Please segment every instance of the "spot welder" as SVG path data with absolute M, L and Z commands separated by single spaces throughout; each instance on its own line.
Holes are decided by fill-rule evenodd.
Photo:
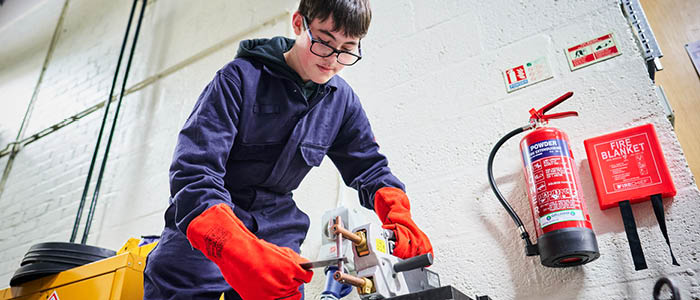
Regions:
M 324 255 L 320 261 L 303 263 L 302 267 L 309 268 L 326 267 L 326 274 L 331 275 L 336 284 L 326 282 L 326 289 L 321 296 L 321 300 L 334 300 L 339 299 L 347 295 L 339 284 L 355 287 L 361 300 L 376 300 L 380 299 L 395 300 L 418 300 L 422 299 L 441 300 L 473 300 L 451 286 L 441 286 L 439 274 L 427 269 L 433 262 L 433 257 L 429 253 L 406 259 L 402 259 L 393 255 L 395 240 L 393 231 L 385 229 L 375 223 L 368 223 L 356 226 L 351 231 L 345 228 L 346 224 L 355 222 L 344 220 L 341 216 L 354 216 L 343 209 L 333 210 L 332 217 L 324 214 L 324 221 L 328 221 L 324 231 L 324 237 L 329 240 L 330 247 L 322 247 L 322 251 L 338 253 L 335 258 L 330 258 Z M 489 300 L 488 296 L 477 296 L 476 300 Z M 346 257 L 348 252 L 352 252 L 351 257 Z

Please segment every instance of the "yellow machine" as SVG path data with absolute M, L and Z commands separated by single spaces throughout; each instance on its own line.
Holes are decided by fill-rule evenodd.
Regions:
M 20 286 L 0 290 L 0 300 L 72 300 L 76 299 L 97 300 L 141 300 L 143 296 L 143 273 L 147 254 L 155 247 L 156 243 L 149 244 L 139 247 L 139 240 L 133 238 L 128 240 L 115 256 L 98 261 L 25 283 Z

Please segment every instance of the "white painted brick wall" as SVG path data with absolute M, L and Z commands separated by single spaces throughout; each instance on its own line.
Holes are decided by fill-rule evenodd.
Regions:
M 440 1 L 436 0 L 372 1 L 374 18 L 369 35 L 363 42 L 365 57 L 360 64 L 343 72 L 362 100 L 383 151 L 390 159 L 392 169 L 406 184 L 415 220 L 432 239 L 437 257 L 433 270 L 440 273 L 444 284 L 453 284 L 468 295 L 487 294 L 495 299 L 649 299 L 655 279 L 663 275 L 676 279 L 686 297 L 700 298 L 699 272 L 700 222 L 695 216 L 700 195 L 670 125 L 665 120 L 633 38 L 615 0 L 548 1 Z M 288 14 L 270 26 L 249 30 L 296 7 L 295 1 L 208 1 L 194 5 L 187 0 L 149 2 L 128 87 L 159 73 L 223 41 L 232 41 L 185 67 L 125 97 L 89 243 L 116 249 L 129 237 L 161 232 L 168 193 L 167 172 L 177 134 L 199 93 L 216 71 L 233 57 L 238 46 L 234 38 L 248 31 L 242 38 L 290 35 Z M 569 90 L 576 94 L 558 110 L 579 110 L 580 118 L 555 121 L 569 134 L 602 256 L 587 266 L 561 270 L 541 267 L 538 258 L 526 258 L 514 226 L 490 191 L 484 172 L 487 155 L 498 137 L 527 121 L 529 108 L 538 107 Z M 18 154 L 0 201 L 0 286 L 6 285 L 28 247 L 40 241 L 68 241 L 102 116 L 102 110 L 27 146 Z M 681 267 L 673 267 L 649 203 L 633 206 L 649 270 L 634 272 L 618 210 L 599 211 L 582 141 L 586 138 L 648 122 L 656 124 L 679 195 L 665 201 L 670 238 Z M 48 66 L 27 134 L 32 134 L 107 97 L 131 1 L 71 0 L 54 56 Z M 14 138 L 31 95 L 63 0 L 45 0 L 42 6 L 0 30 L 0 42 L 11 46 L 0 51 L 0 148 Z M 331 162 L 325 160 L 294 194 L 300 207 L 311 216 L 312 225 L 302 255 L 312 259 L 318 254 L 321 214 L 339 203 L 358 208 L 355 192 L 343 186 Z M 532 232 L 516 140 L 504 144 L 496 163 L 496 177 L 504 192 Z M 609 32 L 615 33 L 623 56 L 570 73 L 562 49 Z M 500 71 L 544 55 L 552 64 L 554 79 L 508 94 Z M 323 279 L 319 271 L 307 289 L 310 299 L 322 289 Z M 28 45 L 23 28 L 42 20 Z M 371 212 L 362 210 L 367 219 L 377 221 Z M 2 157 L 0 167 L 4 168 L 8 157 Z

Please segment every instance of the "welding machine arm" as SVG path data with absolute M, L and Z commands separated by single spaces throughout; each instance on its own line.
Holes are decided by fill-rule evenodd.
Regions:
M 433 251 L 432 246 L 428 238 L 423 231 L 421 231 L 411 218 L 410 209 L 410 205 L 407 195 L 400 189 L 390 187 L 386 187 L 378 190 L 375 195 L 375 211 L 384 225 L 383 228 L 393 230 L 396 238 L 396 243 L 393 254 L 398 257 L 406 259 L 423 254 L 429 253 L 433 256 Z
M 193 247 L 203 252 L 206 257 L 218 265 L 225 280 L 243 299 L 258 299 L 263 300 L 282 299 L 299 300 L 302 296 L 298 287 L 303 283 L 308 283 L 311 279 L 314 272 L 302 268 L 299 264 L 307 261 L 289 248 L 280 247 L 260 239 L 253 235 L 234 214 L 229 206 L 225 204 L 220 204 L 211 207 L 199 216 L 192 220 L 187 231 L 187 237 Z

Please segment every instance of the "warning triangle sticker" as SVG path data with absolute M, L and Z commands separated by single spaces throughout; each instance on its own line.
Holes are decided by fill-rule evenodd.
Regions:
M 53 292 L 49 298 L 46 300 L 60 300 L 56 292 L 57 291 L 53 291 Z

